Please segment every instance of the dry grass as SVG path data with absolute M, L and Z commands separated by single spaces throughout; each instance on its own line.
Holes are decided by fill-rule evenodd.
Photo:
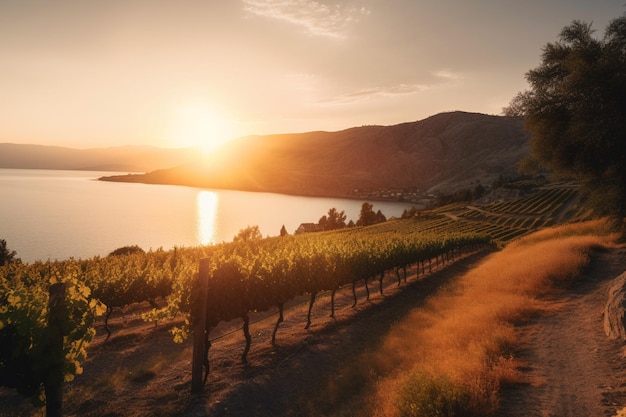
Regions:
M 518 372 L 520 364 L 511 354 L 516 342 L 514 326 L 542 312 L 547 306 L 545 297 L 571 284 L 589 263 L 591 251 L 610 245 L 618 237 L 609 233 L 610 228 L 607 221 L 595 221 L 546 230 L 524 238 L 487 258 L 483 263 L 431 298 L 425 307 L 416 309 L 391 329 L 378 349 L 362 356 L 356 363 L 348 365 L 344 374 L 357 383 L 362 377 L 374 382 L 375 392 L 366 401 L 362 414 L 378 416 L 436 416 L 459 415 L 458 406 L 463 409 L 462 415 L 476 416 L 493 414 L 498 407 L 498 389 L 503 384 L 524 382 L 522 374 Z M 333 395 L 342 395 L 341 389 L 334 385 Z M 433 410 L 432 403 L 440 404 L 439 409 Z
M 137 386 L 143 386 L 153 379 L 165 368 L 167 364 L 172 358 L 167 358 L 159 354 L 154 355 L 146 355 L 141 361 L 136 363 L 131 367 L 120 365 L 116 367 L 112 366 L 109 372 L 100 373 L 92 379 L 74 387 L 66 393 L 65 401 L 75 407 L 81 404 L 88 407 L 92 404 L 98 404 L 107 396 L 115 397 L 129 390 L 136 389 Z

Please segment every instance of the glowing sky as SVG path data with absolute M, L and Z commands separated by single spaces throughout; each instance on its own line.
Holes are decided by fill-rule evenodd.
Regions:
M 0 142 L 50 144 L 83 148 L 138 144 L 185 146 L 209 138 L 318 130 L 335 130 L 367 124 L 387 125 L 418 120 L 443 111 L 458 110 L 498 114 L 517 92 L 526 88 L 525 73 L 539 64 L 542 46 L 555 40 L 561 29 L 576 19 L 592 23 L 600 37 L 609 21 L 625 13 L 624 0 L 351 0 L 347 1 L 297 0 L 217 0 L 197 1 L 133 0 L 94 0 L 66 1 L 0 0 Z

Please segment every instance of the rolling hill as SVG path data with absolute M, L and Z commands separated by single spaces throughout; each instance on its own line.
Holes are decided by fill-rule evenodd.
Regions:
M 190 149 L 169 149 L 146 146 L 131 146 L 85 149 L 76 149 L 56 146 L 30 145 L 7 143 L 0 143 L 0 168 L 37 169 L 77 170 L 96 171 L 139 172 L 144 172 L 167 167 L 172 167 L 192 162 L 195 157 L 195 152 Z
M 500 176 L 515 175 L 518 162 L 529 153 L 528 134 L 524 131 L 523 118 L 498 116 L 461 112 L 440 113 L 424 120 L 389 126 L 362 126 L 335 132 L 315 132 L 244 137 L 230 142 L 203 163 L 188 164 L 138 175 L 106 177 L 102 180 L 181 185 L 314 196 L 349 197 L 358 189 L 382 190 L 414 188 L 448 191 L 472 187 L 477 183 L 488 184 Z

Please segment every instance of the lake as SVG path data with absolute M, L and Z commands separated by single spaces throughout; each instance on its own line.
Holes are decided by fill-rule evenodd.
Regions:
M 333 207 L 346 213 L 348 220 L 357 221 L 363 201 L 346 199 L 305 197 L 266 193 L 203 189 L 180 186 L 137 184 L 96 181 L 98 177 L 116 174 L 108 172 L 0 169 L 0 239 L 5 239 L 10 250 L 14 250 L 23 261 L 66 259 L 71 257 L 84 259 L 99 255 L 104 256 L 119 247 L 136 244 L 146 250 L 162 248 L 189 247 L 231 241 L 238 231 L 249 226 L 258 226 L 263 236 L 277 236 L 283 224 L 291 235 L 302 222 L 315 223 Z M 375 211 L 380 209 L 386 217 L 399 216 L 411 204 L 372 201 Z

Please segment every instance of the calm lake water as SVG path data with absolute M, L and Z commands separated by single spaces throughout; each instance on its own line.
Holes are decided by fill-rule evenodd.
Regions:
M 343 199 L 302 197 L 277 194 L 204 189 L 178 186 L 106 182 L 94 180 L 101 176 L 115 174 L 110 172 L 31 170 L 0 169 L 0 239 L 5 239 L 10 250 L 15 250 L 24 263 L 47 259 L 88 258 L 98 255 L 104 256 L 119 247 L 136 244 L 146 250 L 162 248 L 187 247 L 231 241 L 238 231 L 248 226 L 258 225 L 263 236 L 277 236 L 283 224 L 289 233 L 293 233 L 300 223 L 316 222 L 332 208 L 345 211 L 348 220 L 357 221 L 363 201 Z M 382 202 L 372 202 L 375 211 L 379 209 L 388 217 L 399 216 L 410 204 Z

